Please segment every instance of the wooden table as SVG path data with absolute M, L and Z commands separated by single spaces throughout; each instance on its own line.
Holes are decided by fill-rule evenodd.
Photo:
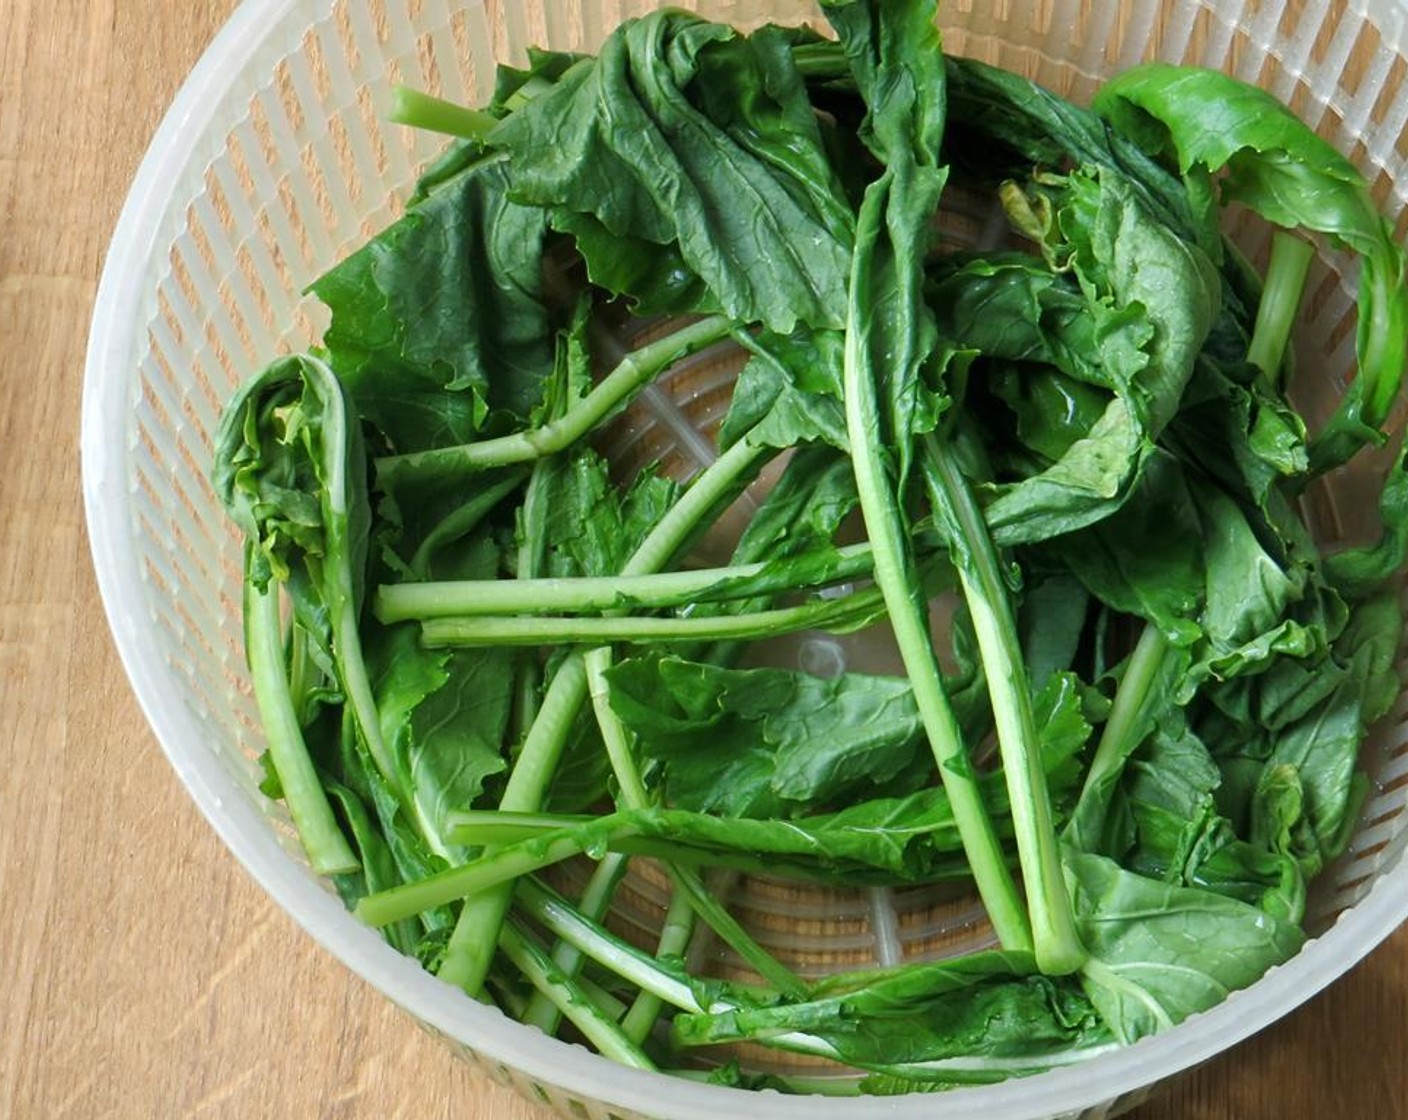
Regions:
M 0 0 L 0 901 L 0 1115 L 47 1120 L 77 1117 L 310 1117 L 529 1120 L 544 1114 L 478 1077 L 312 944 L 256 887 L 221 847 L 170 771 L 131 697 L 107 634 L 89 562 L 80 502 L 77 428 L 85 334 L 104 250 L 130 178 L 165 106 L 235 0 Z M 1283 1120 L 1327 1116 L 1366 1120 L 1408 1117 L 1408 932 L 1401 932 L 1333 989 L 1274 1029 L 1189 1077 L 1138 1113 L 1139 1120 Z

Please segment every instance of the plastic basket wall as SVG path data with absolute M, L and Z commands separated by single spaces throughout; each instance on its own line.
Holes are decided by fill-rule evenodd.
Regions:
M 487 99 L 496 60 L 520 61 L 528 44 L 590 51 L 619 20 L 654 6 L 633 0 L 541 0 L 488 7 L 474 0 L 248 0 L 192 75 L 143 165 L 112 246 L 94 323 L 85 390 L 83 448 L 90 531 L 109 621 L 141 702 L 176 770 L 229 846 L 273 895 L 325 946 L 490 1073 L 568 1117 L 760 1117 L 826 1119 L 870 1114 L 874 1103 L 787 1098 L 672 1082 L 610 1066 L 579 1048 L 548 1040 L 447 989 L 356 923 L 306 869 L 285 819 L 255 789 L 260 733 L 244 666 L 239 615 L 239 548 L 206 481 L 213 430 L 232 388 L 276 354 L 313 342 L 322 323 L 317 305 L 298 293 L 343 253 L 389 220 L 437 141 L 382 122 L 389 86 L 402 81 L 472 105 Z M 949 0 L 941 14 L 948 49 L 1022 72 L 1080 101 L 1102 76 L 1152 57 L 1217 67 L 1272 89 L 1362 167 L 1401 237 L 1408 222 L 1408 18 L 1400 0 L 1315 5 L 1274 1 Z M 1139 1102 L 1151 1084 L 1217 1052 L 1281 1015 L 1347 969 L 1408 914 L 1408 870 L 1401 858 L 1408 831 L 1408 710 L 1402 702 L 1372 740 L 1366 762 L 1377 784 L 1351 848 L 1312 899 L 1312 943 L 1253 988 L 1164 1035 L 1086 1066 L 1015 1084 L 957 1091 L 944 1098 L 945 1115 L 1008 1118 L 1113 1116 Z M 892 961 L 962 942 L 971 915 L 930 894 L 801 896 L 754 883 L 735 900 L 742 915 L 804 970 Z M 1339 260 L 1318 262 L 1297 350 L 1311 418 L 1326 414 L 1354 365 L 1354 302 Z M 699 384 L 682 375 L 657 398 L 651 449 L 688 448 Z M 742 25 L 815 17 L 807 3 L 719 1 L 685 5 Z M 1316 500 L 1322 536 L 1353 535 L 1364 513 L 1351 476 Z M 659 903 L 645 877 L 623 903 L 646 926 Z M 936 1101 L 886 1100 L 886 1116 L 933 1115 Z M 1262 234 L 1233 228 L 1254 260 L 1266 250 Z

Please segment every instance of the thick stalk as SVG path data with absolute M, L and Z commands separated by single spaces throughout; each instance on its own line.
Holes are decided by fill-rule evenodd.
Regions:
M 565 942 L 633 985 L 675 1007 L 692 1012 L 710 1011 L 715 1005 L 703 1006 L 696 996 L 695 989 L 683 971 L 614 936 L 529 876 L 521 884 L 514 902 L 529 916 Z
M 1260 369 L 1271 386 L 1280 387 L 1285 356 L 1299 312 L 1309 268 L 1315 256 L 1314 246 L 1301 237 L 1283 230 L 1277 230 L 1273 236 L 1271 256 L 1247 360 Z
M 572 725 L 588 696 L 587 675 L 582 655 L 573 652 L 559 666 L 505 787 L 501 808 L 533 813 L 541 807 Z M 710 515 L 716 515 L 725 498 L 742 484 L 765 450 L 742 440 L 701 474 L 643 540 L 622 571 L 634 576 L 655 570 L 669 562 Z M 522 871 L 482 886 L 451 890 L 450 899 L 479 893 L 464 904 L 437 975 L 475 995 L 483 985 L 512 895 L 512 879 Z
M 851 881 L 844 870 L 821 859 L 809 864 L 807 851 L 773 852 L 675 838 L 681 829 L 687 830 L 693 819 L 721 820 L 685 810 L 656 809 L 647 817 L 630 819 L 638 831 L 609 834 L 604 841 L 609 852 L 646 857 L 671 865 L 721 868 L 748 873 L 828 883 Z M 505 814 L 491 809 L 451 813 L 448 839 L 468 847 L 516 844 L 565 827 L 584 827 L 603 818 L 562 816 L 550 814 Z M 970 878 L 970 873 L 956 830 L 946 822 L 930 831 L 934 856 L 926 870 L 926 881 L 935 882 Z M 787 827 L 794 839 L 808 835 L 808 821 L 790 822 Z M 856 862 L 856 880 L 873 883 L 879 873 L 872 871 L 866 879 L 867 865 Z M 1001 774 L 989 776 L 1001 785 Z M 939 853 L 953 858 L 937 859 Z
M 512 805 L 517 811 L 534 812 L 540 808 L 574 722 L 587 694 L 586 675 L 580 654 L 570 654 L 558 667 L 509 777 L 500 805 L 506 808 Z M 491 965 L 498 932 L 507 913 L 512 894 L 512 874 L 498 881 L 504 885 L 466 899 L 437 975 L 475 995 L 480 989 Z M 462 897 L 473 892 L 464 890 L 449 897 Z
M 667 868 L 676 890 L 685 894 L 693 910 L 708 926 L 769 984 L 783 994 L 794 999 L 806 998 L 807 988 L 803 981 L 759 944 L 705 885 L 695 870 L 676 864 L 669 864 Z
M 486 111 L 473 109 L 429 95 L 404 85 L 393 86 L 388 118 L 395 123 L 482 143 L 488 135 L 499 123 L 499 119 Z
M 378 477 L 388 489 L 402 482 L 449 478 L 490 467 L 529 462 L 562 450 L 586 435 L 643 387 L 679 359 L 730 336 L 729 320 L 710 316 L 628 354 L 600 383 L 563 415 L 533 429 L 475 443 L 385 457 L 377 460 Z
M 1087 956 L 1078 936 L 1067 890 L 1031 699 L 1031 691 L 1015 622 L 997 554 L 981 512 L 947 445 L 932 435 L 924 438 L 924 473 L 933 506 L 950 528 L 950 549 L 973 624 L 991 700 L 1032 931 L 1037 964 L 1044 973 L 1060 976 L 1077 970 Z
M 1157 626 L 1147 622 L 1140 638 L 1129 658 L 1089 768 L 1076 808 L 1066 830 L 1067 839 L 1081 851 L 1099 852 L 1111 793 L 1122 772 L 1126 759 L 1138 747 L 1145 730 L 1145 705 L 1150 692 L 1161 673 L 1171 646 Z
M 573 1023 L 601 1054 L 628 1067 L 653 1071 L 657 1067 L 644 1053 L 574 980 L 560 971 L 546 952 L 518 929 L 514 923 L 508 922 L 501 928 L 499 946 L 519 971 Z
M 657 958 L 669 959 L 682 958 L 689 948 L 696 928 L 694 911 L 684 891 L 676 889 L 672 896 L 657 945 Z M 625 1035 L 638 1044 L 647 1038 L 659 1017 L 665 1001 L 654 993 L 641 991 L 620 1023 Z
M 544 494 L 558 466 L 557 459 L 544 459 L 535 463 L 530 473 L 518 519 L 519 545 L 517 551 L 516 580 L 477 581 L 509 586 L 536 580 L 544 569 L 547 549 L 546 503 Z M 518 652 L 512 714 L 513 744 L 520 743 L 537 717 L 543 670 L 537 649 L 526 649 Z
M 360 865 L 336 822 L 330 803 L 306 747 L 284 666 L 284 651 L 277 585 L 271 580 L 262 593 L 246 575 L 244 601 L 246 649 L 256 699 L 265 733 L 270 757 L 282 788 L 283 796 L 311 866 L 320 874 L 333 875 L 355 872 Z
M 617 781 L 616 802 L 626 808 L 645 808 L 651 800 L 639 768 L 635 762 L 631 734 L 609 705 L 610 687 L 605 676 L 614 661 L 610 646 L 592 648 L 584 656 L 590 698 L 613 774 Z
M 427 619 L 422 625 L 422 640 L 427 647 L 465 647 L 593 645 L 609 642 L 639 643 L 692 642 L 765 638 L 802 630 L 847 632 L 875 621 L 884 615 L 885 601 L 880 591 L 869 588 L 839 598 L 743 614 L 694 617 L 638 617 L 613 615 L 604 617 L 476 617 Z
M 953 709 L 946 695 L 930 635 L 926 602 L 918 595 L 913 562 L 907 548 L 907 532 L 886 455 L 877 435 L 882 431 L 876 387 L 866 354 L 868 335 L 864 319 L 872 310 L 858 294 L 872 291 L 873 253 L 858 249 L 853 260 L 843 372 L 847 424 L 861 508 L 872 547 L 875 581 L 883 594 L 897 642 L 914 694 L 981 896 L 1004 949 L 1031 949 L 1031 929 L 977 782 Z M 881 222 L 888 193 L 877 182 L 867 191 L 857 229 L 869 228 L 872 241 Z
M 469 140 L 481 145 L 486 143 L 491 132 L 501 123 L 503 118 L 487 111 L 474 109 L 429 95 L 406 85 L 393 86 L 388 119 L 399 124 Z M 504 102 L 503 109 L 510 114 L 551 89 L 555 83 L 540 76 L 532 76 Z M 594 60 L 583 58 L 567 69 L 556 81 L 561 81 L 578 68 L 591 65 Z
M 524 911 L 555 935 L 581 949 L 586 955 L 617 975 L 667 1004 L 691 1013 L 725 1013 L 742 1005 L 729 994 L 743 991 L 735 985 L 711 992 L 712 983 L 696 984 L 683 969 L 651 956 L 586 920 L 562 899 L 531 879 L 526 879 L 518 901 Z M 779 1045 L 801 1052 L 834 1057 L 832 1049 L 823 1041 L 793 1034 L 769 1040 L 770 1044 Z M 776 995 L 763 992 L 763 1000 L 775 999 Z
M 587 614 L 624 608 L 657 609 L 849 582 L 871 574 L 871 553 L 868 543 L 838 548 L 833 563 L 819 564 L 814 574 L 799 583 L 793 570 L 765 562 L 716 568 L 660 572 L 636 576 L 545 578 L 424 582 L 381 585 L 372 603 L 375 616 L 384 623 L 445 617 L 520 614 Z
M 564 828 L 535 839 L 497 849 L 462 865 L 363 898 L 356 905 L 356 914 L 370 926 L 379 927 L 461 899 L 496 897 L 499 893 L 494 888 L 572 857 L 596 846 L 603 846 L 608 837 L 632 833 L 633 825 L 617 824 L 609 829 Z M 506 914 L 509 896 L 506 892 L 503 906 Z
M 627 868 L 628 857 L 618 852 L 609 852 L 598 863 L 588 881 L 577 904 L 579 912 L 589 921 L 599 922 L 604 919 L 615 891 Z M 562 1012 L 545 993 L 536 992 L 521 1018 L 523 1022 L 537 1027 L 549 1035 L 555 1034 Z M 566 976 L 575 977 L 579 972 L 584 956 L 578 948 L 565 941 L 559 941 L 552 951 L 553 965 Z M 628 1029 L 624 1032 L 637 1044 L 644 1039 Z

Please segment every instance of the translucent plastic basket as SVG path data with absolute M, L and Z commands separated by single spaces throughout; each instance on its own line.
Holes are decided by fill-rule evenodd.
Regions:
M 272 896 L 333 954 L 488 1072 L 565 1116 L 707 1118 L 983 1117 L 987 1120 L 1112 1116 L 1139 1103 L 1158 1082 L 1216 1054 L 1280 1017 L 1347 970 L 1408 915 L 1408 738 L 1402 701 L 1372 739 L 1365 760 L 1376 785 L 1347 856 L 1328 871 L 1311 899 L 1311 941 L 1297 957 L 1211 1011 L 1129 1049 L 1025 1081 L 923 1097 L 871 1100 L 797 1098 L 742 1092 L 630 1071 L 514 1023 L 435 980 L 353 919 L 304 865 L 283 814 L 255 788 L 260 735 L 240 647 L 238 546 L 206 481 L 212 433 L 232 387 L 273 356 L 317 338 L 320 309 L 298 293 L 349 248 L 392 218 L 435 140 L 383 123 L 387 90 L 400 80 L 473 105 L 487 98 L 496 60 L 521 61 L 528 44 L 591 50 L 620 19 L 652 6 L 635 0 L 507 0 L 499 11 L 473 0 L 247 0 L 214 43 L 181 91 L 139 172 L 112 244 L 97 303 L 86 372 L 82 440 L 85 495 L 95 563 L 111 627 L 134 688 L 173 766 L 228 846 Z M 1018 70 L 1079 101 L 1102 76 L 1152 57 L 1217 67 L 1271 88 L 1363 168 L 1401 237 L 1408 222 L 1408 21 L 1401 0 L 1284 6 L 1279 0 L 1005 0 L 949 0 L 942 13 L 947 49 Z M 854 967 L 962 946 L 968 915 L 931 896 L 796 892 L 764 883 L 747 886 L 738 909 L 793 956 Z M 1353 281 L 1326 259 L 1313 272 L 1309 314 L 1296 343 L 1312 415 L 1325 415 L 1353 367 Z M 698 375 L 668 382 L 636 436 L 687 452 L 703 398 Z M 814 17 L 806 3 L 711 0 L 685 6 L 743 25 Z M 1351 474 L 1320 501 L 1322 535 L 1350 533 L 1364 512 Z M 659 901 L 643 876 L 621 902 L 647 924 Z M 1264 252 L 1263 235 L 1238 231 L 1253 258 Z

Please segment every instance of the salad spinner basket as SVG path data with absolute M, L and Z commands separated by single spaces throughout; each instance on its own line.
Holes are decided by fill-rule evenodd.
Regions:
M 326 323 L 306 284 L 393 217 L 438 140 L 385 122 L 390 87 L 403 82 L 470 105 L 487 100 L 497 61 L 522 62 L 528 45 L 592 51 L 619 21 L 655 5 L 638 0 L 246 0 L 189 77 L 143 162 L 114 237 L 98 297 L 84 384 L 81 453 L 89 530 L 105 607 L 129 677 L 173 767 L 226 843 L 259 882 L 323 946 L 489 1074 L 569 1118 L 801 1118 L 981 1116 L 988 1120 L 1110 1117 L 1137 1105 L 1155 1085 L 1268 1025 L 1346 971 L 1408 915 L 1408 703 L 1400 702 L 1367 743 L 1363 761 L 1375 784 L 1348 851 L 1313 887 L 1305 950 L 1250 988 L 1163 1034 L 1081 1065 L 999 1085 L 955 1090 L 939 1098 L 823 1099 L 729 1089 L 623 1069 L 577 1046 L 551 1039 L 444 985 L 359 923 L 306 866 L 285 815 L 257 790 L 261 733 L 243 659 L 240 614 L 240 545 L 207 481 L 213 432 L 232 389 L 275 355 L 310 345 Z M 1408 225 L 1408 7 L 1399 0 L 1290 4 L 1264 0 L 947 0 L 941 13 L 946 49 L 1019 71 L 1080 102 L 1105 76 L 1150 58 L 1214 67 L 1267 87 L 1361 167 L 1400 238 Z M 733 901 L 777 950 L 810 967 L 864 967 L 964 948 L 973 913 L 922 892 L 810 892 L 745 881 Z M 1354 364 L 1354 278 L 1337 258 L 1316 262 L 1297 342 L 1301 405 L 1312 421 L 1328 414 Z M 688 425 L 707 426 L 697 374 L 669 378 L 634 433 L 667 459 L 701 444 Z M 1356 501 L 1353 471 L 1316 499 L 1316 531 L 1328 542 L 1355 535 L 1372 502 Z M 817 19 L 801 1 L 694 0 L 684 5 L 740 26 Z M 622 918 L 646 927 L 659 912 L 659 889 L 642 876 L 621 897 Z M 1252 259 L 1264 260 L 1266 232 L 1231 228 Z

